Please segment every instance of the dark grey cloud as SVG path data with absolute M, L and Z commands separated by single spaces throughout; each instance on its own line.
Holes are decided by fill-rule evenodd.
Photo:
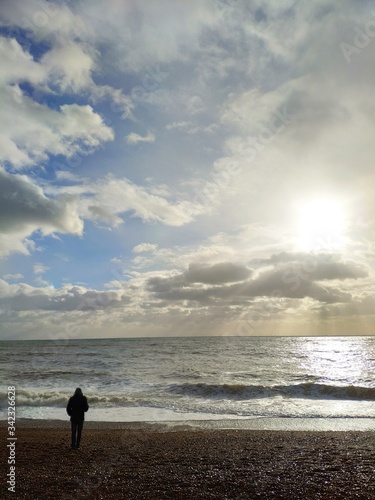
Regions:
M 331 303 L 346 303 L 352 300 L 351 294 L 344 291 L 338 282 L 329 286 L 321 282 L 327 281 L 365 278 L 369 273 L 360 265 L 351 261 L 340 261 L 337 257 L 328 254 L 314 255 L 301 253 L 295 254 L 282 253 L 263 261 L 263 269 L 255 276 L 251 278 L 252 272 L 245 266 L 222 263 L 211 266 L 195 265 L 190 265 L 186 272 L 170 277 L 154 277 L 148 280 L 148 287 L 152 294 L 163 301 L 177 301 L 182 300 L 195 301 L 201 303 L 215 303 L 219 301 L 231 302 L 237 304 L 252 300 L 259 297 L 302 299 L 308 297 L 320 302 Z M 267 268 L 264 264 L 273 265 L 272 269 Z
M 211 287 L 207 288 L 189 285 L 184 278 L 184 273 L 170 278 L 158 277 L 153 277 L 148 280 L 148 289 L 155 297 L 164 301 L 174 301 L 185 300 L 201 302 L 207 302 L 211 300 L 214 295 L 216 288 Z
M 18 233 L 26 230 L 29 233 L 36 229 L 40 229 L 46 232 L 58 231 L 59 232 L 80 234 L 82 230 L 83 225 L 75 210 L 75 202 L 73 198 L 63 197 L 56 199 L 47 198 L 44 194 L 42 189 L 31 181 L 28 177 L 22 175 L 10 174 L 0 168 L 0 233 Z
M 227 262 L 219 263 L 210 266 L 199 264 L 190 264 L 189 268 L 184 274 L 185 280 L 189 283 L 194 283 L 219 284 L 236 282 L 245 280 L 250 276 L 251 272 L 246 266 Z
M 261 272 L 256 279 L 250 280 L 242 284 L 238 284 L 231 286 L 228 295 L 253 297 L 279 297 L 301 299 L 307 297 L 323 302 L 346 302 L 351 300 L 350 294 L 342 292 L 337 288 L 329 288 L 314 282 L 311 277 L 302 277 L 298 274 L 290 273 L 290 269 L 285 268 Z
M 211 288 L 203 285 L 224 285 L 230 283 L 242 282 L 250 276 L 252 271 L 245 266 L 228 262 L 223 262 L 212 265 L 198 264 L 190 264 L 187 270 L 183 273 L 170 277 L 153 277 L 148 280 L 148 286 L 151 291 L 158 294 L 162 294 L 164 298 L 172 300 L 180 299 L 199 300 L 197 301 L 207 300 L 209 297 L 217 294 L 219 288 L 216 286 Z
M 367 270 L 363 268 L 364 267 L 353 262 L 320 262 L 316 267 L 309 277 L 314 280 L 338 280 L 365 278 L 368 274 Z
M 328 280 L 339 280 L 363 278 L 368 276 L 368 270 L 361 265 L 355 262 L 342 260 L 336 255 L 325 253 L 316 254 L 303 252 L 295 253 L 282 252 L 282 253 L 273 255 L 268 259 L 264 259 L 252 262 L 252 264 L 260 266 L 269 265 L 273 265 L 277 267 L 283 267 L 285 275 L 291 279 L 291 276 L 298 276 L 303 279 L 309 279 L 313 281 Z
M 0 291 L 2 288 L 6 291 L 0 301 L 0 310 L 8 311 L 87 311 L 105 310 L 109 308 L 120 307 L 129 303 L 129 298 L 125 296 L 119 291 L 106 291 L 86 290 L 76 286 L 68 287 L 59 290 L 55 290 L 51 288 L 42 288 L 38 289 L 22 284 L 12 286 L 14 287 L 7 290 L 7 284 L 0 279 Z

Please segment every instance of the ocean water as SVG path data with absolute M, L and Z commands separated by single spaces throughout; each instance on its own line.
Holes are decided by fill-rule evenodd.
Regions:
M 3 384 L 1 394 L 2 419 L 6 418 L 6 386 L 16 386 L 17 418 L 67 419 L 64 406 L 76 387 L 80 386 L 91 404 L 86 420 L 128 421 L 234 420 L 275 419 L 372 419 L 375 415 L 375 340 L 371 337 L 199 337 L 175 338 L 110 339 L 49 341 L 4 341 L 0 343 L 0 373 Z

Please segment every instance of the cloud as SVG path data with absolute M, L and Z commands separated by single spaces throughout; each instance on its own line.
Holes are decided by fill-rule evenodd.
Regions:
M 36 231 L 40 231 L 44 234 L 50 234 L 54 232 L 82 235 L 83 223 L 77 212 L 77 200 L 69 196 L 61 196 L 55 199 L 47 198 L 42 189 L 34 183 L 25 175 L 9 174 L 0 168 L 0 211 L 2 215 L 0 223 L 0 255 L 4 256 L 14 251 L 28 254 L 30 246 L 26 239 Z
M 0 61 L 3 69 L 0 76 L 0 81 L 2 85 L 7 84 L 13 84 L 17 82 L 28 81 L 35 85 L 43 83 L 46 78 L 46 69 L 39 63 L 34 60 L 30 53 L 24 50 L 23 48 L 15 38 L 7 38 L 3 36 L 0 36 Z
M 125 137 L 126 142 L 131 145 L 133 145 L 137 144 L 141 142 L 151 143 L 155 141 L 155 136 L 153 133 L 149 132 L 146 136 L 142 136 L 134 132 L 129 134 Z
M 0 279 L 0 301 L 1 307 L 15 311 L 56 311 L 60 312 L 69 311 L 84 312 L 89 311 L 93 312 L 121 306 L 128 303 L 129 299 L 123 290 L 116 290 L 100 291 L 87 289 L 81 286 L 77 286 L 67 285 L 58 289 L 47 286 L 34 287 L 26 284 L 15 284 L 11 285 Z
M 32 281 L 39 287 L 46 287 L 50 286 L 50 283 L 46 280 L 41 277 L 43 276 L 38 276 Z
M 43 274 L 50 269 L 49 267 L 41 263 L 38 263 L 33 266 L 33 270 L 34 274 L 40 275 Z
M 148 243 L 143 243 L 134 247 L 132 250 L 135 253 L 152 252 L 156 250 L 157 249 L 157 245 Z
M 116 264 L 121 264 L 122 262 L 120 258 L 114 257 L 116 258 L 112 258 L 110 261 L 111 263 Z
M 95 65 L 93 58 L 83 50 L 79 44 L 71 42 L 67 42 L 60 46 L 55 46 L 44 55 L 41 60 L 41 65 L 45 66 L 48 73 L 50 85 L 55 85 L 64 92 L 69 91 L 76 93 L 90 86 L 94 85 L 91 75 Z
M 0 136 L 1 153 L 0 160 L 7 161 L 17 168 L 25 167 L 48 161 L 48 155 L 64 155 L 67 159 L 76 154 L 88 154 L 106 142 L 114 139 L 114 132 L 93 109 L 90 105 L 60 103 L 57 107 L 47 105 L 58 94 L 86 94 L 93 104 L 108 97 L 125 118 L 130 117 L 134 106 L 133 101 L 120 90 L 107 85 L 97 85 L 92 78 L 96 68 L 96 50 L 76 40 L 56 37 L 52 39 L 50 48 L 37 60 L 31 53 L 32 48 L 23 47 L 14 37 L 0 36 L 0 61 L 2 68 L 0 83 L 4 97 L 0 117 L 8 126 L 2 129 Z M 10 17 L 9 23 L 16 20 L 10 15 L 14 11 L 6 7 L 2 18 Z M 41 1 L 38 7 L 53 5 L 58 9 L 56 5 Z M 23 87 L 26 81 L 31 87 L 27 92 Z M 19 1 L 13 10 L 20 11 L 21 5 Z
M 189 266 L 188 270 L 180 274 L 175 273 L 170 276 L 152 276 L 148 281 L 149 290 L 157 297 L 162 300 L 179 301 L 187 300 L 191 301 L 220 303 L 222 301 L 233 303 L 251 301 L 256 298 L 268 297 L 274 299 L 286 298 L 291 299 L 299 299 L 310 298 L 320 302 L 329 303 L 352 302 L 352 295 L 338 284 L 327 286 L 319 282 L 326 280 L 334 280 L 341 281 L 349 279 L 359 279 L 367 276 L 367 271 L 362 267 L 351 262 L 336 262 L 333 256 L 329 256 L 329 262 L 326 255 L 315 257 L 305 255 L 302 261 L 305 265 L 296 265 L 296 260 L 287 261 L 287 253 L 277 257 L 273 257 L 270 261 L 283 262 L 270 270 L 265 267 L 252 276 L 251 272 L 247 267 L 230 263 L 220 263 L 208 266 L 194 264 Z M 290 254 L 289 259 L 296 257 Z
M 46 0 L 31 0 L 26 3 L 21 0 L 16 0 L 13 2 L 6 2 L 3 4 L 0 25 L 19 27 L 25 29 L 37 40 L 47 39 L 51 41 L 58 39 L 83 36 L 88 33 L 88 27 L 80 17 L 75 15 L 69 6 Z
M 222 262 L 210 266 L 198 264 L 190 264 L 188 269 L 184 274 L 185 279 L 189 283 L 223 284 L 224 283 L 238 282 L 246 279 L 251 275 L 251 271 L 246 266 L 235 264 L 228 262 Z
M 112 175 L 95 184 L 88 187 L 88 191 L 92 194 L 86 200 L 83 196 L 80 203 L 83 216 L 89 219 L 109 221 L 111 216 L 116 224 L 120 222 L 120 218 L 121 214 L 128 212 L 146 222 L 159 222 L 171 226 L 181 226 L 190 222 L 201 213 L 202 207 L 186 200 L 178 201 L 170 201 L 165 197 L 153 194 L 145 187 L 134 184 L 127 179 L 115 179 Z
M 352 295 L 343 292 L 337 288 L 330 288 L 322 286 L 316 283 L 309 277 L 298 278 L 293 273 L 289 275 L 291 268 L 287 267 L 281 269 L 266 271 L 259 274 L 258 278 L 251 280 L 244 284 L 233 287 L 228 292 L 231 294 L 235 293 L 243 297 L 280 297 L 301 299 L 307 297 L 309 297 L 318 301 L 330 303 L 335 302 L 345 302 L 350 301 Z
M 166 126 L 166 130 L 174 130 L 181 131 L 187 134 L 192 134 L 213 133 L 217 128 L 218 130 L 218 126 L 215 122 L 207 126 L 202 126 L 198 124 L 200 122 L 195 123 L 191 121 L 183 121 L 181 122 L 174 122 Z
M 146 0 L 135 2 L 120 2 L 112 0 L 104 6 L 100 1 L 83 1 L 75 10 L 80 17 L 91 30 L 93 34 L 99 33 L 105 44 L 107 58 L 106 65 L 124 71 L 140 72 L 146 70 L 143 80 L 145 87 L 153 84 L 152 75 L 147 78 L 147 70 L 152 71 L 156 63 L 170 63 L 183 57 L 184 52 L 188 50 L 192 51 L 197 48 L 201 31 L 215 23 L 220 14 L 212 5 L 202 3 L 196 0 L 191 0 L 188 5 L 184 3 L 172 4 L 165 0 L 160 1 L 157 5 L 151 4 Z
M 278 266 L 283 266 L 296 276 L 302 277 L 307 277 L 312 280 L 316 281 L 325 280 L 340 280 L 364 278 L 368 276 L 369 272 L 363 265 L 352 261 L 348 261 L 338 260 L 338 257 L 331 254 L 323 253 L 318 254 L 304 253 L 295 253 L 281 252 L 283 253 L 273 255 L 268 259 L 259 262 L 264 265 L 268 263 Z
M 24 276 L 20 273 L 16 273 L 14 274 L 9 274 L 3 275 L 3 279 L 7 281 L 18 281 L 24 278 Z
M 93 111 L 92 107 L 88 105 L 68 104 L 61 105 L 59 110 L 51 109 L 44 105 L 38 103 L 23 94 L 17 86 L 12 87 L 8 86 L 5 91 L 5 100 L 1 110 L 1 115 L 3 122 L 9 125 L 2 129 L 1 138 L 2 150 L 0 156 L 0 160 L 11 162 L 14 167 L 18 168 L 33 165 L 38 162 L 44 162 L 48 159 L 48 155 L 63 155 L 68 158 L 76 154 L 81 154 L 85 155 L 97 148 L 104 142 L 113 140 L 114 136 L 112 130 L 104 124 L 102 118 Z
M 119 216 L 115 215 L 111 209 L 101 206 L 93 205 L 89 205 L 88 208 L 89 213 L 87 214 L 87 218 L 93 220 L 97 222 L 101 221 L 110 226 L 115 227 L 123 223 L 123 219 Z

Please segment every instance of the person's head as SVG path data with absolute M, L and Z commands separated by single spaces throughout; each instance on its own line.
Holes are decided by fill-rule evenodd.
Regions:
M 83 394 L 81 388 L 76 388 L 74 395 L 77 396 L 83 396 Z

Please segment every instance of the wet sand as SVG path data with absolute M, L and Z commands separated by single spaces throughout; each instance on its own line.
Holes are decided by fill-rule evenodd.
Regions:
M 226 430 L 168 430 L 156 427 L 132 428 L 98 423 L 84 427 L 81 450 L 71 450 L 69 422 L 57 424 L 38 421 L 32 424 L 24 423 L 16 429 L 16 494 L 7 493 L 3 480 L 0 498 L 27 499 L 131 499 L 234 499 L 285 499 L 289 500 L 344 499 L 375 499 L 375 435 L 371 432 L 325 432 Z M 6 464 L 8 456 L 6 428 L 2 427 L 0 431 L 2 437 L 1 462 Z M 7 466 L 3 474 L 4 478 L 9 470 Z

